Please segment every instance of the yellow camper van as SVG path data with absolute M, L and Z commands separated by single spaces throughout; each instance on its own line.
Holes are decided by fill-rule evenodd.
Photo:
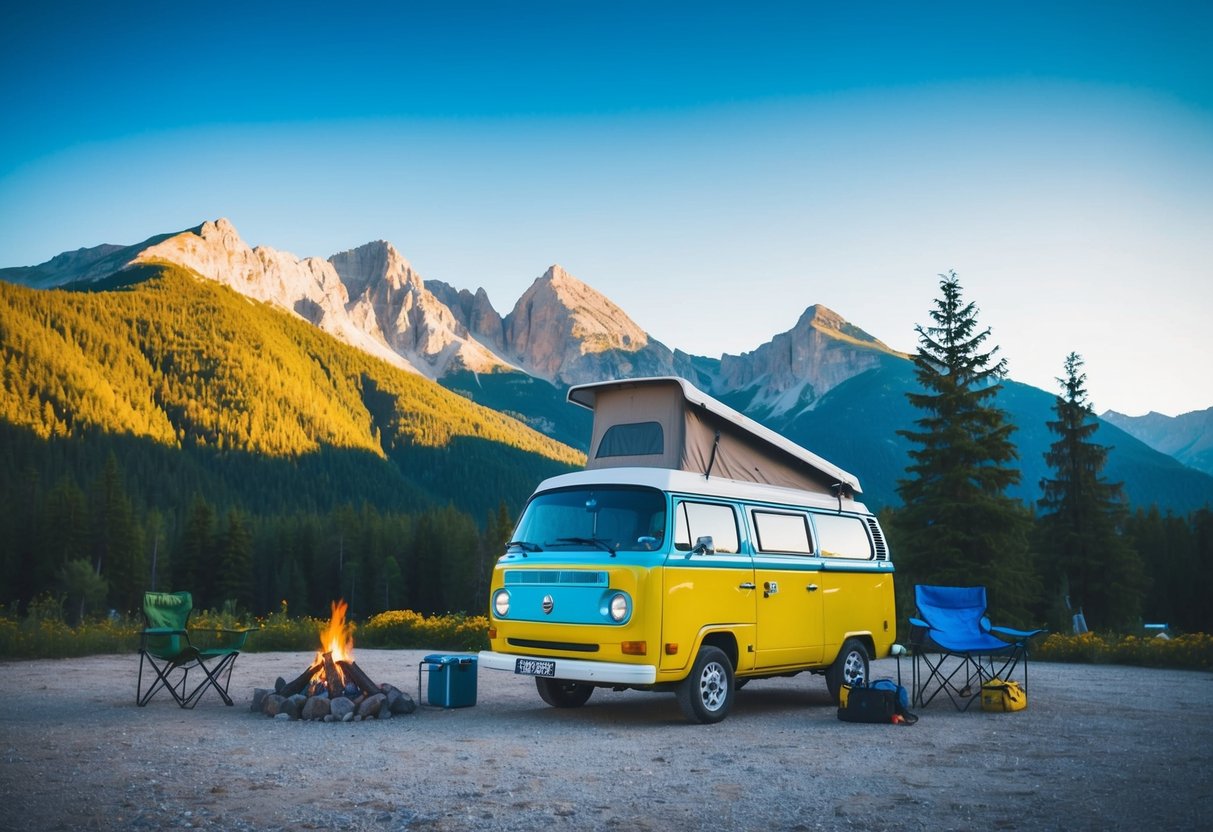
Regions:
M 533 676 L 541 699 L 555 707 L 580 707 L 598 687 L 674 692 L 688 720 L 715 723 L 729 714 L 737 688 L 751 680 L 809 672 L 824 674 L 830 694 L 867 677 L 870 658 L 886 656 L 895 640 L 893 565 L 877 519 L 855 498 L 861 489 L 855 477 L 722 404 L 680 378 L 648 378 L 577 386 L 569 390 L 568 399 L 595 412 L 587 469 L 545 480 L 528 501 L 506 550 L 495 567 L 490 595 L 490 650 L 480 653 L 480 667 Z

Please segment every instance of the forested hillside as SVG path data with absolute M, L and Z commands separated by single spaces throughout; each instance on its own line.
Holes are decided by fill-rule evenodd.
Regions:
M 219 587 L 233 558 L 243 583 L 238 599 L 254 609 L 271 608 L 292 594 L 308 607 L 321 607 L 348 580 L 357 592 L 358 569 L 377 545 L 380 573 L 361 591 L 399 606 L 391 594 L 417 594 L 416 609 L 480 607 L 473 598 L 445 598 L 439 588 L 406 587 L 442 565 L 431 562 L 456 538 L 473 558 L 481 533 L 518 509 L 537 480 L 579 464 L 581 454 L 503 415 L 336 341 L 306 323 L 172 265 L 133 269 L 90 291 L 36 291 L 0 282 L 0 580 L 3 603 L 24 602 L 41 592 L 69 592 L 98 604 L 97 590 L 68 568 L 74 560 L 90 563 L 106 584 L 104 604 L 127 609 L 150 583 L 155 559 L 160 583 L 193 579 L 205 603 L 224 600 Z M 336 573 L 314 561 L 331 557 Z M 223 559 L 233 545 L 248 551 Z M 321 554 L 295 557 L 309 547 Z

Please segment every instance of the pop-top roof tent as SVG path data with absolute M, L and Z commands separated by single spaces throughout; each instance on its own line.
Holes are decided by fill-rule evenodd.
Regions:
M 694 472 L 703 475 L 800 489 L 843 498 L 862 492 L 857 478 L 700 391 L 682 377 L 655 377 L 600 382 L 575 386 L 568 391 L 568 400 L 591 410 L 595 413 L 587 469 L 633 466 L 667 468 Z

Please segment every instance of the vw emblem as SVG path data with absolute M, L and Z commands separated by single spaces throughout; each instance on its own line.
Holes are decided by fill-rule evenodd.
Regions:
M 551 614 L 554 608 L 554 602 L 553 598 L 550 594 L 544 596 L 542 600 L 542 609 L 545 614 Z

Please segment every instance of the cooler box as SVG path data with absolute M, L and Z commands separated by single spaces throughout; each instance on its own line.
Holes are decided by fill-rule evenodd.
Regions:
M 477 688 L 477 657 L 469 655 L 451 655 L 433 654 L 424 657 L 419 665 L 419 699 L 421 686 L 420 677 L 423 669 L 429 672 L 427 695 L 428 705 L 446 708 L 453 708 L 474 706 L 476 702 Z

